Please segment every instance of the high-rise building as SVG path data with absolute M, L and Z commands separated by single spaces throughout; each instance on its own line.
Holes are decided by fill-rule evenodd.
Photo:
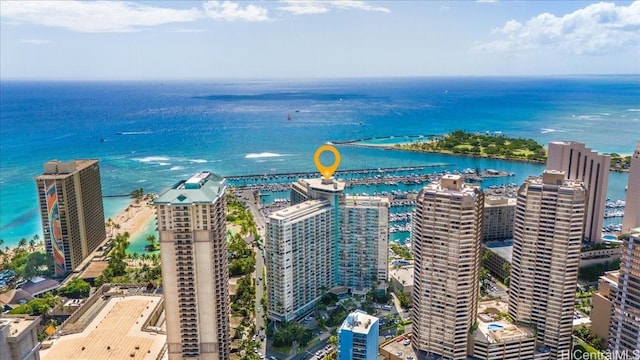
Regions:
M 387 198 L 363 196 L 341 196 L 339 202 L 339 226 L 340 230 L 339 241 L 338 274 L 339 272 L 338 284 L 351 289 L 352 293 L 365 294 L 380 283 L 386 283 L 388 279 L 389 210 L 390 204 Z
M 582 181 L 588 192 L 588 199 L 586 209 L 583 239 L 593 243 L 601 242 L 602 227 L 604 219 L 604 214 L 607 195 L 608 175 L 610 164 L 610 155 L 601 155 L 579 142 L 549 142 L 546 170 L 564 171 L 566 179 Z
M 20 315 L 3 315 L 0 319 L 0 359 L 5 360 L 40 360 L 39 350 L 42 346 L 38 340 L 38 329 L 41 319 L 40 317 Z
M 509 296 L 509 315 L 516 321 L 532 325 L 536 328 L 537 348 L 544 349 L 553 360 L 564 354 L 568 354 L 571 348 L 574 304 L 588 192 L 582 182 L 567 179 L 563 171 L 546 170 L 542 176 L 529 178 L 518 190 L 515 220 Z
M 210 360 L 229 359 L 230 351 L 228 267 L 226 237 L 225 200 L 225 180 L 211 173 L 203 172 L 181 181 L 163 193 L 154 201 L 158 226 L 165 308 L 169 360 L 193 359 Z
M 621 351 L 630 356 L 629 359 L 640 359 L 640 227 L 632 229 L 624 236 L 622 246 L 621 263 L 618 281 L 618 290 L 614 300 L 613 311 L 611 319 L 611 328 L 609 334 L 609 344 L 611 350 Z
M 337 360 L 363 360 L 378 359 L 378 348 L 379 326 L 378 318 L 367 314 L 365 311 L 357 310 L 348 315 L 341 326 L 337 331 L 338 343 Z
M 327 200 L 309 200 L 275 212 L 269 216 L 268 230 L 265 245 L 265 258 L 267 275 L 268 317 L 279 322 L 291 321 L 307 313 L 315 306 L 315 302 L 328 290 L 335 285 L 334 279 L 335 259 L 334 255 L 335 241 L 334 234 L 335 224 L 333 208 Z
M 470 330 L 477 319 L 480 252 L 482 233 L 484 194 L 478 187 L 464 184 L 460 175 L 445 175 L 437 183 L 433 183 L 421 190 L 418 195 L 412 221 L 412 243 L 414 262 L 414 284 L 412 297 L 413 303 L 412 312 L 413 330 L 412 345 L 419 352 L 454 360 L 467 358 L 468 343 Z
M 70 162 L 50 161 L 44 164 L 44 172 L 36 178 L 36 182 L 46 251 L 53 256 L 56 276 L 62 276 L 74 269 L 100 245 L 106 238 L 106 234 L 100 174 L 98 160 L 75 160 Z
M 515 210 L 516 200 L 513 198 L 493 196 L 485 196 L 483 228 L 483 242 L 509 240 L 513 238 L 513 225 Z
M 291 321 L 310 311 L 323 293 L 335 287 L 348 288 L 351 292 L 364 294 L 381 283 L 385 284 L 388 277 L 387 255 L 388 251 L 388 234 L 389 202 L 387 198 L 344 195 L 345 182 L 319 178 L 315 179 L 302 179 L 292 184 L 291 193 L 291 206 L 270 215 L 265 249 L 269 305 L 268 316 L 275 321 Z
M 625 209 L 622 229 L 622 233 L 629 233 L 631 229 L 640 226 L 640 141 L 639 141 L 631 158 L 630 166 L 628 176 L 628 180 Z

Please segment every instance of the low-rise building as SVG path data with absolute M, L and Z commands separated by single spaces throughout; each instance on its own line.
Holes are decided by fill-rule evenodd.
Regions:
M 469 342 L 469 355 L 476 359 L 483 360 L 533 360 L 535 352 L 535 330 L 522 324 L 517 324 L 512 321 L 507 314 L 507 304 L 496 300 L 492 300 L 479 303 L 477 326 L 471 334 L 473 340 Z
M 398 268 L 392 267 L 389 271 L 391 283 L 391 287 L 393 291 L 399 291 L 410 297 L 412 293 L 413 289 L 414 279 L 414 265 L 407 265 L 409 266 L 396 267 Z
M 481 249 L 482 253 L 481 257 L 483 266 L 490 272 L 490 274 L 502 282 L 510 275 L 510 265 L 512 258 L 512 250 L 513 246 L 511 241 L 495 241 L 493 242 L 484 243 Z
M 20 315 L 3 315 L 0 319 L 0 359 L 5 360 L 39 360 L 39 350 L 41 346 L 37 336 L 37 327 L 40 323 L 41 317 Z
M 613 302 L 618 291 L 618 283 L 619 271 L 609 271 L 599 278 L 598 285 L 598 291 L 593 293 L 592 298 L 591 327 L 591 331 L 600 338 L 606 341 L 608 340 L 610 327 Z

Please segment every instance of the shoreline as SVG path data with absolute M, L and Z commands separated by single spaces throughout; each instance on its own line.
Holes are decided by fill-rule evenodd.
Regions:
M 436 151 L 426 151 L 403 149 L 394 147 L 397 145 L 404 144 L 409 144 L 407 143 L 383 144 L 358 144 L 358 142 L 362 140 L 354 140 L 354 141 L 335 143 L 337 142 L 332 142 L 332 144 L 346 146 L 372 148 L 388 150 L 419 153 L 432 154 L 437 154 L 455 156 L 470 158 L 477 158 L 498 160 L 507 161 L 511 161 L 524 163 L 541 164 L 545 164 L 545 162 L 534 160 L 529 160 L 517 158 L 507 158 L 501 157 L 489 156 L 466 154 L 457 154 L 452 152 Z
M 145 198 L 137 203 L 134 198 L 124 210 L 115 217 L 110 219 L 121 227 L 118 230 L 111 226 L 106 225 L 107 235 L 107 240 L 125 232 L 129 232 L 129 241 L 131 242 L 138 235 L 145 230 L 146 225 L 155 218 L 155 209 L 149 196 L 145 196 Z

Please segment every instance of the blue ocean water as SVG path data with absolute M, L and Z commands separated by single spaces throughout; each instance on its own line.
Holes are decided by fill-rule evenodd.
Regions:
M 208 170 L 227 175 L 315 170 L 313 156 L 315 149 L 326 142 L 374 137 L 440 134 L 455 130 L 500 132 L 508 136 L 532 138 L 544 144 L 552 140 L 579 140 L 602 152 L 631 153 L 640 137 L 640 75 L 618 76 L 511 78 L 447 78 L 347 79 L 300 81 L 103 82 L 21 82 L 3 81 L 0 85 L 0 237 L 10 246 L 41 232 L 34 177 L 41 173 L 44 162 L 54 159 L 96 158 L 100 160 L 104 195 L 126 194 L 135 188 L 158 192 L 197 171 Z M 341 169 L 391 167 L 442 163 L 453 164 L 459 168 L 494 168 L 516 173 L 516 178 L 505 178 L 504 182 L 522 182 L 527 176 L 540 174 L 543 166 L 524 163 L 341 146 Z M 623 199 L 627 175 L 611 173 L 609 197 Z M 106 217 L 113 216 L 127 205 L 127 198 L 106 198 L 105 204 Z

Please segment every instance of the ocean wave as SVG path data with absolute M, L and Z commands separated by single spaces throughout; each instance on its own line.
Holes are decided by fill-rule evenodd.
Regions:
M 627 111 L 632 112 L 640 112 L 640 109 L 636 108 L 629 108 L 631 109 L 627 109 Z
M 150 157 L 138 158 L 134 159 L 134 160 L 145 163 L 155 162 L 159 162 L 168 161 L 169 159 L 168 157 L 160 156 L 148 156 Z
M 261 153 L 250 153 L 246 155 L 245 156 L 246 159 L 258 158 L 277 157 L 283 156 L 285 155 L 274 153 L 267 152 L 263 152 Z
M 176 171 L 183 170 L 186 168 L 182 166 L 174 166 L 169 169 L 171 171 Z
M 542 128 L 541 131 L 542 134 L 550 133 L 558 131 L 556 129 L 548 128 Z
M 193 159 L 188 161 L 191 163 L 207 163 L 208 161 L 204 159 Z
M 168 166 L 172 164 L 168 162 L 167 162 L 159 162 L 158 165 L 163 166 Z

